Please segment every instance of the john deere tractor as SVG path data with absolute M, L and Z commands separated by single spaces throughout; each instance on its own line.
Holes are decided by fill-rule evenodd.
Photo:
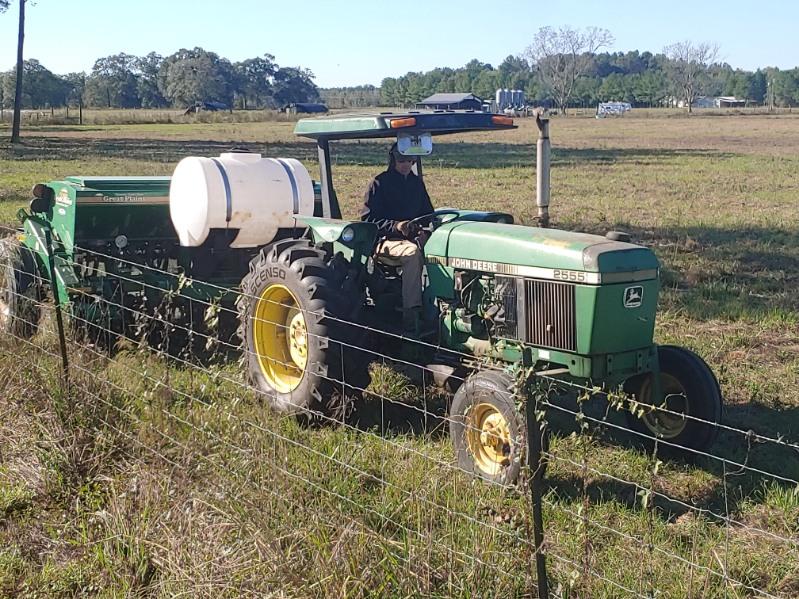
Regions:
M 252 383 L 275 409 L 291 414 L 325 409 L 336 394 L 356 393 L 368 386 L 371 351 L 382 353 L 385 339 L 403 342 L 402 329 L 397 327 L 398 273 L 372 259 L 378 236 L 374 223 L 342 219 L 333 182 L 330 145 L 343 139 L 395 140 L 401 153 L 416 157 L 415 173 L 422 178 L 424 157 L 432 153 L 434 136 L 473 131 L 498 132 L 515 128 L 509 117 L 469 111 L 413 111 L 409 112 L 330 116 L 299 120 L 294 133 L 317 142 L 320 177 L 315 182 L 299 161 L 234 151 L 215 158 L 186 157 L 170 178 L 73 177 L 36 186 L 30 213 L 22 212 L 21 246 L 6 242 L 3 328 L 17 335 L 33 335 L 36 323 L 20 326 L 17 321 L 39 318 L 33 300 L 49 291 L 76 321 L 121 335 L 130 334 L 132 312 L 152 314 L 170 297 L 168 316 L 181 324 L 202 321 L 202 313 L 211 303 L 229 314 L 238 309 L 238 326 Z M 655 255 L 617 232 L 606 237 L 516 224 L 511 214 L 447 208 L 418 219 L 426 229 L 424 309 L 438 330 L 423 339 L 405 339 L 418 363 L 438 372 L 465 372 L 465 381 L 456 392 L 450 407 L 451 435 L 460 466 L 483 478 L 502 483 L 515 481 L 521 465 L 526 432 L 512 390 L 520 372 L 548 372 L 553 378 L 607 390 L 623 388 L 645 409 L 628 414 L 629 426 L 672 447 L 702 450 L 713 442 L 722 404 L 718 382 L 704 361 L 689 349 L 653 343 L 660 268 Z

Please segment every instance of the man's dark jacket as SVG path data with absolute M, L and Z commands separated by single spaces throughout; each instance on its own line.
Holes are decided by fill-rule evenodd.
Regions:
M 389 169 L 379 174 L 370 184 L 365 195 L 364 206 L 361 216 L 364 221 L 376 223 L 378 227 L 378 235 L 385 239 L 403 239 L 402 235 L 396 230 L 396 224 L 401 221 L 406 221 L 433 212 L 431 201 L 422 180 L 412 172 L 406 177 L 396 171 L 392 166 Z

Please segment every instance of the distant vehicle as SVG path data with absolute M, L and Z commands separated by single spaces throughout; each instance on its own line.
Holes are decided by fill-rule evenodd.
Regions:
M 325 104 L 319 103 L 291 103 L 286 105 L 281 109 L 282 111 L 290 114 L 307 113 L 328 113 L 328 108 Z
M 183 114 L 189 114 L 198 113 L 204 111 L 211 111 L 228 110 L 229 106 L 221 102 L 207 101 L 209 102 L 197 102 L 193 105 L 188 107 Z
M 596 118 L 603 118 L 607 116 L 623 116 L 624 114 L 632 109 L 631 104 L 626 102 L 604 102 L 597 105 Z

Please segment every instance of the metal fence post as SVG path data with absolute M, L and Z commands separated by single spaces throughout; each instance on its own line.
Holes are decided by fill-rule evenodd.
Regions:
M 536 182 L 536 198 L 538 225 L 544 228 L 549 227 L 549 215 L 550 193 L 551 148 L 549 134 L 549 120 L 542 117 L 542 110 L 537 108 L 535 116 L 537 126 L 539 130 L 539 136 L 537 141 Z
M 62 360 L 62 370 L 64 389 L 67 394 L 69 393 L 69 368 L 64 325 L 59 294 L 59 287 L 58 278 L 55 267 L 55 259 L 52 238 L 52 234 L 49 228 L 45 228 L 45 240 L 47 245 L 47 249 L 51 283 L 55 308 L 56 321 Z
M 544 433 L 537 415 L 541 391 L 538 385 L 528 382 L 525 406 L 528 447 L 528 456 L 530 471 L 530 486 L 533 514 L 533 533 L 534 537 L 538 593 L 540 599 L 548 599 L 548 580 L 546 566 L 546 558 L 543 545 L 544 541 L 544 532 L 542 508 L 543 501 L 542 494 L 542 487 L 544 475 L 544 460 L 542 454 L 542 437 Z

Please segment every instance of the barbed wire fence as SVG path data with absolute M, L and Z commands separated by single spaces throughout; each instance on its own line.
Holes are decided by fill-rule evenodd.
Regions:
M 454 459 L 443 429 L 454 422 L 447 410 L 448 394 L 433 388 L 434 369 L 396 356 L 391 343 L 412 344 L 472 361 L 474 357 L 353 322 L 341 322 L 377 339 L 367 347 L 340 341 L 341 377 L 327 380 L 341 398 L 334 411 L 300 407 L 302 426 L 294 416 L 269 411 L 270 398 L 244 375 L 249 350 L 219 324 L 239 321 L 235 305 L 189 294 L 195 282 L 167 267 L 142 264 L 89 247 L 75 246 L 82 262 L 61 262 L 81 273 L 98 275 L 100 264 L 126 265 L 123 269 L 103 268 L 105 294 L 77 286 L 68 288 L 73 302 L 84 302 L 81 310 L 52 301 L 63 281 L 37 276 L 28 289 L 5 288 L 8 329 L 21 357 L 45 377 L 61 372 L 58 418 L 62 427 L 91 427 L 85 443 L 119 442 L 102 456 L 121 456 L 135 464 L 155 460 L 178 471 L 202 470 L 208 501 L 229 519 L 257 532 L 258 544 L 236 547 L 253 572 L 270 571 L 287 558 L 277 531 L 288 522 L 314 540 L 302 540 L 308 554 L 353 551 L 330 572 L 294 582 L 312 594 L 325 594 L 359 575 L 360 593 L 470 596 L 591 597 L 792 597 L 799 593 L 799 483 L 796 472 L 799 443 L 771 431 L 745 429 L 657 409 L 719 428 L 726 441 L 718 450 L 698 451 L 634 430 L 617 416 L 631 407 L 625 396 L 564 381 L 546 371 L 526 368 L 506 394 L 521 405 L 527 446 L 511 448 L 512 456 L 528 463 L 520 484 L 511 486 L 485 480 L 479 482 Z M 157 547 L 138 576 L 142 587 L 168 589 L 168 548 Z M 359 387 L 347 378 L 348 353 L 372 366 L 372 385 Z M 743 506 L 770 492 L 786 498 L 784 511 L 761 509 L 755 519 Z M 224 587 L 257 594 L 270 580 L 255 577 Z M 678 481 L 691 478 L 691 467 L 701 470 L 701 492 L 684 491 Z M 663 451 L 692 456 L 694 465 L 662 459 Z M 100 471 L 98 465 L 76 469 L 85 480 Z M 346 535 L 366 541 L 356 553 Z M 453 372 L 449 383 L 462 384 L 466 376 Z M 482 367 L 502 372 L 503 366 L 486 362 Z M 240 504 L 226 504 L 233 489 Z

